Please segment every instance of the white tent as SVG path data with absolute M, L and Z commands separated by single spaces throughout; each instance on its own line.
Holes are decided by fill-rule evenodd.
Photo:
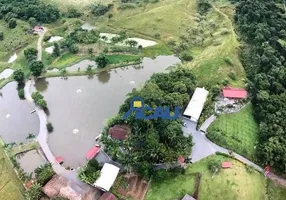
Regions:
M 119 168 L 111 164 L 105 163 L 102 169 L 99 177 L 94 184 L 94 186 L 100 188 L 100 189 L 105 191 L 109 191 L 112 186 L 114 183 L 116 179 L 119 172 Z
M 205 101 L 206 103 L 207 97 L 209 92 L 203 88 L 196 88 L 196 89 L 192 97 L 192 98 L 189 103 L 183 114 L 186 117 L 195 122 L 197 122 L 198 121 L 204 106 Z

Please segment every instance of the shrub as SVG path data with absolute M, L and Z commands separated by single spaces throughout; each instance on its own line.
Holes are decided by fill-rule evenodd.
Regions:
M 159 39 L 160 39 L 161 35 L 159 33 L 155 33 L 157 34 L 154 34 L 154 38 Z
M 122 10 L 129 9 L 137 8 L 136 7 L 136 5 L 132 3 L 123 3 L 125 4 L 121 4 L 118 8 Z
M 54 129 L 52 124 L 50 122 L 46 124 L 46 127 L 49 133 L 53 132 L 53 128 Z
M 193 59 L 192 55 L 188 52 L 185 51 L 181 53 L 179 57 L 180 57 L 181 60 L 186 61 L 192 61 Z
M 167 179 L 168 178 L 168 174 L 167 170 L 163 169 L 162 169 L 155 171 L 153 175 L 154 180 L 157 182 L 162 182 L 162 181 Z
M 31 200 L 39 200 L 41 198 L 42 194 L 42 188 L 40 184 L 38 183 L 33 183 L 31 187 L 26 191 L 25 196 L 26 198 L 24 199 Z
M 208 164 L 208 168 L 212 173 L 219 172 L 221 168 L 221 164 L 220 161 L 214 160 L 210 160 Z
M 51 164 L 47 164 L 40 166 L 36 168 L 34 172 L 35 172 L 35 175 L 38 183 L 42 185 L 42 186 L 46 184 L 53 176 L 55 174 L 52 168 Z
M 17 22 L 15 18 L 11 18 L 8 23 L 8 27 L 11 29 L 13 29 L 17 26 Z
M 15 80 L 19 83 L 23 83 L 25 78 L 24 73 L 21 69 L 19 69 L 13 72 L 13 76 L 14 80 Z
M 0 31 L 0 41 L 3 41 L 4 39 L 4 33 Z
M 106 6 L 102 4 L 95 4 L 97 5 L 92 5 L 91 8 L 91 12 L 96 16 L 101 16 L 108 12 L 109 10 L 108 6 Z
M 229 80 L 228 79 L 224 79 L 222 82 L 223 85 L 226 86 L 229 84 Z
M 231 80 L 236 80 L 237 79 L 235 73 L 233 72 L 229 72 L 228 74 L 229 78 L 233 79 Z
M 69 49 L 71 53 L 76 54 L 79 50 L 78 46 L 74 44 L 72 45 L 71 45 Z
M 50 40 L 51 36 L 52 35 L 45 35 L 43 39 L 46 43 L 48 40 Z

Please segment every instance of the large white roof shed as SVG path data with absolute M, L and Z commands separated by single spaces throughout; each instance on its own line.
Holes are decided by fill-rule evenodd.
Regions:
M 203 88 L 196 88 L 196 89 L 192 97 L 192 98 L 189 103 L 183 114 L 186 117 L 195 122 L 198 122 L 200 116 L 204 106 L 205 101 L 206 103 L 207 97 L 209 92 Z
M 100 189 L 105 191 L 109 191 L 112 186 L 114 183 L 116 179 L 120 169 L 118 167 L 111 164 L 105 163 L 102 169 L 99 177 L 94 184 L 94 186 L 100 188 Z

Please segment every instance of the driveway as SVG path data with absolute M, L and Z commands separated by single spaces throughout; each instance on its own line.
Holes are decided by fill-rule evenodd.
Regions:
M 196 130 L 196 123 L 184 118 L 183 121 L 187 124 L 186 127 L 183 127 L 183 131 L 185 136 L 189 136 L 190 134 L 193 138 L 193 141 L 194 145 L 192 149 L 192 155 L 191 153 L 192 162 L 195 162 L 201 160 L 201 159 L 213 154 L 217 151 L 212 142 L 210 142 L 204 134 L 199 131 Z

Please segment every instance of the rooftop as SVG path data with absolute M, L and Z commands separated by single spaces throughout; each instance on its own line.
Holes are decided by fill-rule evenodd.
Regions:
M 222 89 L 223 93 L 223 97 L 228 98 L 235 98 L 242 99 L 247 98 L 247 91 L 245 89 L 241 88 L 234 88 L 230 87 L 226 87 Z
M 130 129 L 127 125 L 116 125 L 110 128 L 109 129 L 108 133 L 113 139 L 124 140 L 126 139 L 131 130 Z

